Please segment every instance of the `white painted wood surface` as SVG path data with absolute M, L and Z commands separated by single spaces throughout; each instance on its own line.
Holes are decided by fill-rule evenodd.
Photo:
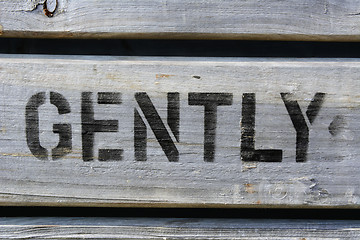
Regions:
M 38 218 L 34 217 L 24 218 L 14 217 L 16 218 L 0 218 L 0 238 L 3 239 L 153 239 L 226 239 L 293 240 L 316 239 L 320 240 L 341 239 L 349 239 L 354 240 L 360 238 L 360 225 L 359 221 L 339 220 L 307 220 L 241 219 L 204 219 L 198 218 L 194 219 L 188 218 L 64 218 Z
M 197 39 L 250 39 L 273 40 L 313 40 L 336 41 L 360 41 L 360 30 L 359 23 L 360 1 L 320 0 L 289 0 L 285 1 L 271 0 L 262 1 L 252 0 L 200 0 L 196 1 L 184 0 L 150 0 L 146 1 L 132 0 L 109 0 L 105 1 L 89 0 L 57 0 L 58 4 L 56 5 L 56 0 L 0 0 L 0 34 L 5 37 L 20 37 L 115 38 L 138 38 Z M 46 9 L 44 12 L 44 3 L 46 3 Z
M 358 208 L 360 203 L 360 164 L 358 160 L 360 140 L 359 126 L 360 122 L 360 61 L 355 59 L 265 59 L 241 58 L 169 58 L 1 55 L 0 60 L 0 106 L 1 111 L 0 118 L 0 205 L 75 206 L 233 207 L 335 207 Z M 231 104 L 217 107 L 215 145 L 213 162 L 204 160 L 204 106 L 191 104 L 190 95 L 194 93 L 226 93 L 232 97 Z M 250 115 L 243 111 L 244 93 L 254 93 L 256 97 L 255 132 L 253 136 L 256 150 L 275 150 L 282 150 L 281 162 L 245 161 L 241 156 L 242 137 L 252 137 L 244 130 Z M 148 108 L 141 108 L 136 99 L 136 93 L 146 92 L 154 106 L 179 154 L 177 163 L 174 151 L 167 157 L 151 129 L 151 125 L 145 113 Z M 91 101 L 85 102 L 93 106 L 94 120 L 113 120 L 119 127 L 111 132 L 94 132 L 93 160 L 84 162 L 84 144 L 88 147 L 88 135 L 91 124 L 83 120 L 89 108 L 84 108 L 84 92 L 92 92 Z M 285 103 L 292 104 L 297 103 L 309 132 L 307 147 L 299 147 L 296 138 L 297 134 Z M 146 161 L 136 161 L 134 139 L 135 111 L 147 128 L 147 148 Z M 178 92 L 180 101 L 179 141 L 167 121 L 167 92 Z M 58 159 L 51 157 L 59 141 L 59 134 L 54 132 L 55 124 L 71 124 L 71 147 Z M 99 149 L 122 149 L 121 161 L 98 161 Z M 30 129 L 30 137 L 36 138 L 37 131 L 34 127 L 38 126 L 39 145 L 47 151 L 47 156 L 35 156 L 28 141 L 26 132 Z M 69 104 L 70 112 L 59 114 L 56 104 L 50 104 L 50 98 L 54 93 L 61 94 Z M 317 93 L 323 93 L 325 97 L 315 119 L 305 114 Z M 97 98 L 106 99 L 105 95 L 97 92 L 118 92 L 121 99 L 112 99 L 118 104 L 98 104 Z M 44 92 L 45 103 L 37 107 L 30 104 L 32 97 Z M 297 162 L 297 145 L 300 152 L 305 150 L 306 161 Z M 274 157 L 265 157 L 266 161 L 278 161 Z M 98 122 L 101 126 L 108 122 Z

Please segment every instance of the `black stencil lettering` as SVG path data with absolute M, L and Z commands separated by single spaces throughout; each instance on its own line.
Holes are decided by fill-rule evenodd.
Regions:
M 72 134 L 71 125 L 69 124 L 54 124 L 53 127 L 53 132 L 59 134 L 59 142 L 57 146 L 53 149 L 52 150 L 52 157 L 55 161 L 55 159 L 59 159 L 66 155 L 67 154 L 72 150 Z M 60 115 L 70 113 L 71 111 L 70 106 L 68 102 L 63 95 L 60 94 L 56 92 L 50 92 L 50 103 L 56 106 Z
M 123 149 L 99 149 L 99 161 L 117 161 L 122 160 Z
M 41 146 L 39 136 L 39 119 L 38 108 L 45 103 L 45 92 L 40 92 L 30 97 L 28 102 L 26 106 L 25 118 L 26 122 L 26 136 L 27 144 L 32 154 L 37 158 L 41 160 L 48 160 L 48 151 Z
M 215 157 L 215 142 L 216 136 L 217 114 L 217 107 L 219 106 L 232 105 L 233 95 L 230 93 L 188 93 L 188 105 L 204 106 L 204 161 L 209 162 L 213 162 Z
M 179 129 L 180 123 L 179 125 L 180 115 L 180 104 L 179 93 L 175 92 L 169 92 L 167 95 L 168 104 L 167 111 L 167 122 L 177 141 L 178 142 L 180 141 L 179 136 Z
M 138 161 L 146 161 L 147 159 L 147 131 L 146 126 L 139 113 L 135 108 L 134 110 L 134 140 L 135 160 Z
M 70 105 L 64 96 L 59 93 L 55 92 L 50 92 L 50 103 L 56 106 L 60 115 L 70 113 L 71 111 Z
M 122 103 L 121 98 L 121 93 L 117 92 L 98 92 L 98 96 L 97 103 L 100 104 L 120 104 Z
M 255 93 L 244 93 L 242 97 L 242 108 L 241 131 L 241 157 L 242 161 L 248 161 L 271 162 L 282 162 L 282 150 L 276 149 L 255 150 L 255 124 L 256 102 Z
M 332 136 L 336 136 L 341 133 L 346 129 L 348 124 L 345 117 L 341 115 L 336 115 L 333 119 L 328 128 L 329 132 Z
M 297 101 L 291 100 L 292 93 L 281 93 L 281 96 L 283 101 L 290 116 L 292 122 L 296 131 L 296 162 L 305 162 L 307 157 L 307 153 L 309 138 L 309 130 L 307 125 Z
M 170 162 L 177 162 L 179 159 L 179 153 L 166 128 L 152 102 L 147 93 L 143 92 L 135 93 L 135 98 L 147 121 L 162 149 Z M 134 136 L 135 158 L 138 161 L 146 161 L 147 158 L 146 153 L 146 139 L 147 135 L 146 130 L 146 126 L 144 122 L 138 112 L 135 108 L 134 115 Z M 179 93 L 168 93 L 168 117 L 170 128 L 175 136 L 176 140 L 180 139 L 179 138 Z
M 62 158 L 62 157 L 71 152 L 72 146 L 72 134 L 71 125 L 69 124 L 54 124 L 53 127 L 53 132 L 59 134 L 59 142 L 57 146 L 53 149 L 52 150 L 52 156 L 53 160 Z
M 45 103 L 45 92 L 41 92 L 32 96 L 29 100 L 26 106 L 26 112 L 25 116 L 26 120 L 26 136 L 27 144 L 30 150 L 35 157 L 41 160 L 48 160 L 48 151 L 41 146 L 39 136 L 39 117 L 38 108 Z M 53 132 L 59 134 L 59 142 L 57 146 L 52 150 L 52 160 L 60 159 L 71 151 L 72 147 L 72 133 L 70 124 L 53 124 Z M 70 106 L 66 99 L 61 94 L 54 92 L 50 92 L 50 103 L 56 106 L 60 115 L 70 113 L 71 111 Z
M 82 92 L 81 110 L 82 130 L 82 139 L 83 157 L 83 161 L 92 161 L 94 158 L 94 132 L 118 132 L 118 120 L 94 120 L 94 114 L 92 98 L 92 92 Z M 109 92 L 105 93 L 98 93 L 98 103 L 103 104 L 121 104 L 121 97 L 120 93 L 114 92 Z M 108 151 L 108 149 L 99 149 L 99 157 L 102 161 L 109 160 L 111 155 L 111 160 L 121 160 L 122 154 L 107 154 L 113 151 L 121 152 L 121 149 L 112 150 Z
M 311 125 L 314 121 L 320 110 L 323 103 L 325 99 L 325 93 L 317 92 L 314 97 L 310 103 L 307 109 L 306 114 L 309 120 L 309 121 Z
M 296 100 L 293 100 L 293 94 L 289 93 L 281 93 L 281 96 L 284 103 L 288 112 L 294 127 L 296 131 L 296 162 L 305 162 L 307 159 L 307 153 L 309 141 L 309 129 L 301 110 L 299 105 Z M 308 117 L 310 123 L 312 124 L 319 112 L 324 101 L 325 93 L 316 93 L 314 97 L 308 107 L 306 112 L 306 116 Z

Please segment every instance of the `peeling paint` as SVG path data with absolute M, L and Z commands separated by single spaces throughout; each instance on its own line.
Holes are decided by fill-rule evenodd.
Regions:
M 242 166 L 241 171 L 244 172 L 252 169 L 256 169 L 258 165 L 258 163 L 256 162 L 242 162 Z
M 249 183 L 245 183 L 247 184 L 244 184 L 245 188 L 245 191 L 248 193 L 252 194 L 256 192 L 254 188 L 254 185 Z
M 39 7 L 37 6 L 42 5 L 44 4 L 46 0 L 28 0 L 27 2 L 26 0 L 26 5 L 24 6 L 22 6 L 21 10 L 24 11 L 29 12 L 34 11 Z
M 319 183 L 317 179 L 313 178 L 311 180 L 310 178 L 309 192 L 307 193 L 310 197 L 311 195 L 311 200 L 307 201 L 307 203 L 317 202 L 321 202 L 324 203 L 328 199 L 330 194 L 329 194 L 328 190 L 325 189 L 319 186 Z
M 20 5 L 22 6 L 14 11 L 23 12 L 27 12 L 40 11 L 39 6 L 42 5 L 42 11 L 46 17 L 52 17 L 54 16 L 54 12 L 57 11 L 58 6 L 58 2 L 59 1 L 55 0 L 51 3 L 49 5 L 55 5 L 50 7 L 53 9 L 51 10 L 48 9 L 48 0 L 28 0 L 24 5 Z
M 163 78 L 168 78 L 172 76 L 176 76 L 175 75 L 165 74 L 156 74 L 156 79 Z

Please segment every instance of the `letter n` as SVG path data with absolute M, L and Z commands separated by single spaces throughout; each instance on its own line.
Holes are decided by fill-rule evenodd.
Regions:
M 176 146 L 159 115 L 151 100 L 146 92 L 135 92 L 135 98 L 145 118 L 148 123 L 161 147 L 170 162 L 177 162 L 179 159 L 179 153 Z M 135 159 L 138 161 L 147 161 L 147 128 L 143 119 L 136 108 L 134 110 L 134 137 Z M 167 123 L 177 142 L 179 142 L 179 119 L 180 115 L 179 108 L 180 105 L 179 100 L 179 93 L 175 92 L 168 92 L 167 97 L 168 102 L 167 109 Z

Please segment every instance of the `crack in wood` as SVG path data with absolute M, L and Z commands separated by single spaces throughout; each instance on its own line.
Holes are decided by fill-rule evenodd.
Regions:
M 57 10 L 58 4 L 58 0 L 53 0 L 55 1 L 55 5 L 54 10 L 50 11 L 48 7 L 48 3 L 46 2 L 49 0 L 37 0 L 33 1 L 29 1 L 29 5 L 19 10 L 16 11 L 19 12 L 32 12 L 38 10 L 38 8 L 41 4 L 43 7 L 43 11 L 45 16 L 49 17 L 53 17 L 56 10 Z M 1 33 L 1 27 L 0 29 L 0 35 Z

